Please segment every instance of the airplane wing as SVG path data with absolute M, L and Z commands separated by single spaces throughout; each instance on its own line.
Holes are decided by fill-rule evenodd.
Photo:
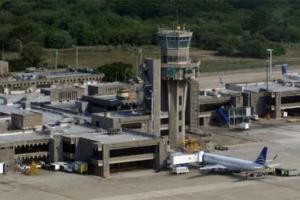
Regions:
M 277 159 L 278 155 L 277 153 L 271 160 L 266 160 L 266 162 L 271 162 Z
M 280 165 L 280 163 L 275 163 L 271 164 L 266 164 L 266 167 L 271 168 L 272 168 L 276 167 Z M 279 156 L 276 154 L 271 160 L 267 160 L 267 163 L 271 162 L 275 160 L 277 160 L 275 159 Z
M 222 165 L 207 165 L 198 169 L 202 170 L 206 170 L 221 169 L 226 169 L 226 167 Z
M 266 165 L 267 167 L 272 168 L 280 166 L 280 163 L 273 163 L 275 164 L 270 164 Z

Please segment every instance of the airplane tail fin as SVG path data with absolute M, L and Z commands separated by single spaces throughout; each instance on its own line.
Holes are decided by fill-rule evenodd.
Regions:
M 281 71 L 282 75 L 287 74 L 288 70 L 287 68 L 287 64 L 283 64 L 281 67 Z
M 266 161 L 267 154 L 268 148 L 266 147 L 264 147 L 261 151 L 256 160 L 255 161 L 256 164 L 265 165 Z
M 220 86 L 225 86 L 225 83 L 220 75 L 218 77 L 219 79 L 219 83 L 222 85 Z

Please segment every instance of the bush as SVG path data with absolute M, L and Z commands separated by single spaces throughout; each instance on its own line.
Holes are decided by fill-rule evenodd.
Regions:
M 23 62 L 23 64 L 27 67 L 32 67 L 30 66 L 37 67 L 41 64 L 43 57 L 42 59 L 43 54 L 43 50 L 39 44 L 35 42 L 31 42 L 29 43 L 24 45 L 22 52 L 21 58 Z
M 10 72 L 23 71 L 25 70 L 27 66 L 26 65 L 22 59 L 11 59 L 13 60 L 9 60 L 9 68 Z

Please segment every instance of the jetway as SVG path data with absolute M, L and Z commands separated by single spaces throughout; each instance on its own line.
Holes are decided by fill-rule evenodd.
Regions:
M 202 163 L 203 161 L 203 159 L 204 151 L 199 151 L 189 154 L 181 153 L 177 152 L 175 153 L 171 153 L 169 157 L 170 165 L 171 166 L 176 166 L 188 164 L 197 163 Z

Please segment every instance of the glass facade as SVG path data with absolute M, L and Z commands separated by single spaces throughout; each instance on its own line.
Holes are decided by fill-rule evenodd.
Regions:
M 186 74 L 192 74 L 193 73 L 193 69 L 191 68 L 186 68 L 185 71 Z
M 160 37 L 160 44 L 162 48 L 167 48 L 166 37 Z
M 169 78 L 175 78 L 176 74 L 176 69 L 174 68 L 167 68 L 166 71 L 166 76 Z
M 161 59 L 163 63 L 176 62 L 186 62 L 188 61 L 188 57 L 186 56 L 161 56 Z
M 190 39 L 189 37 L 180 37 L 179 40 L 179 48 L 185 48 L 189 47 L 189 43 Z
M 174 49 L 181 48 L 188 48 L 190 46 L 190 42 L 191 38 L 189 37 L 160 37 L 160 43 L 162 48 L 169 48 L 173 49 L 174 47 Z
M 168 48 L 178 48 L 178 44 L 179 38 L 177 37 L 168 37 L 167 40 Z

